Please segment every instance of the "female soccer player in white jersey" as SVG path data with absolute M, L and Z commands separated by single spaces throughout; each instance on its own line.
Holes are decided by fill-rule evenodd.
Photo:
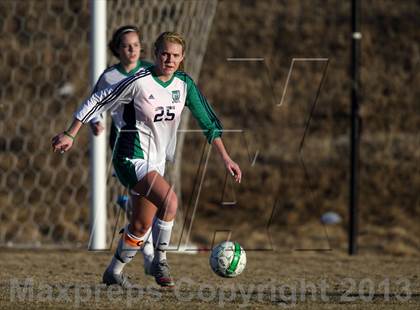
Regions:
M 221 139 L 222 129 L 221 124 L 191 78 L 185 73 L 178 70 L 185 54 L 185 42 L 181 35 L 173 32 L 165 32 L 160 35 L 154 44 L 156 61 L 154 66 L 143 70 L 111 87 L 93 94 L 79 107 L 69 128 L 52 139 L 53 151 L 66 152 L 72 147 L 74 139 L 82 125 L 103 111 L 124 105 L 122 118 L 125 124 L 115 145 L 113 160 L 114 167 L 120 181 L 134 193 L 148 199 L 152 204 L 140 207 L 135 203 L 130 223 L 122 236 L 115 254 L 103 277 L 103 283 L 130 286 L 122 271 L 123 267 L 131 260 L 146 238 L 151 228 L 153 232 L 153 241 L 155 253 L 151 271 L 159 285 L 171 287 L 175 285 L 170 273 L 166 257 L 166 251 L 170 242 L 172 228 L 177 209 L 177 198 L 172 188 L 163 177 L 166 158 L 170 159 L 174 156 L 176 133 L 182 111 L 185 105 L 189 108 L 201 127 L 208 141 L 216 148 L 229 172 L 237 182 L 241 182 L 241 170 L 228 154 Z M 152 212 L 156 213 L 156 220 L 151 221 L 147 214 Z M 156 206 L 154 210 L 149 209 Z
M 108 46 L 113 55 L 119 60 L 119 63 L 111 66 L 104 71 L 99 78 L 94 88 L 93 93 L 105 89 L 114 85 L 126 78 L 135 74 L 144 68 L 150 67 L 152 63 L 140 60 L 141 53 L 140 32 L 138 28 L 132 25 L 126 25 L 117 29 L 113 34 Z M 110 112 L 112 120 L 109 138 L 109 145 L 112 151 L 118 134 L 124 123 L 121 117 L 124 106 L 120 106 L 114 111 Z M 141 249 L 144 259 L 144 269 L 147 275 L 150 273 L 150 268 L 154 255 L 153 245 L 150 236 L 143 244 Z M 89 122 L 94 135 L 99 135 L 104 129 L 102 122 L 103 118 L 102 115 L 98 115 Z M 136 200 L 138 204 L 151 204 L 146 198 L 140 198 Z M 118 109 L 122 109 L 120 112 Z M 157 209 L 154 207 L 151 209 Z
M 115 31 L 108 45 L 108 47 L 112 53 L 120 62 L 111 66 L 104 71 L 99 78 L 94 88 L 93 93 L 116 84 L 125 78 L 133 75 L 143 68 L 151 67 L 152 63 L 140 59 L 141 53 L 140 32 L 137 27 L 131 25 L 127 25 L 119 28 Z M 121 128 L 121 120 L 113 117 L 121 114 L 117 112 L 111 111 L 112 122 L 109 140 L 109 144 L 112 150 L 118 133 Z M 94 135 L 99 135 L 104 129 L 102 122 L 102 115 L 99 115 L 90 121 L 91 128 Z

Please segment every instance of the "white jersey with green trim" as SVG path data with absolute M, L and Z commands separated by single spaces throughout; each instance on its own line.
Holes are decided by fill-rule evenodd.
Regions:
M 120 63 L 113 65 L 108 68 L 102 73 L 94 87 L 93 92 L 94 93 L 100 90 L 108 88 L 126 78 L 133 75 L 138 72 L 142 69 L 152 66 L 152 63 L 142 60 L 138 60 L 136 67 L 130 71 L 126 72 Z M 121 128 L 122 123 L 118 119 L 114 119 L 114 117 L 120 114 L 110 110 L 111 117 L 113 118 L 114 124 L 118 129 L 122 129 Z M 99 122 L 103 120 L 103 115 L 101 114 L 92 119 L 90 122 L 93 123 Z
M 207 101 L 201 93 L 192 79 L 185 72 L 177 71 L 169 81 L 163 82 L 155 76 L 153 68 L 141 70 L 134 75 L 123 80 L 119 83 L 103 90 L 93 93 L 79 108 L 74 115 L 76 119 L 84 123 L 88 122 L 94 117 L 102 112 L 110 109 L 119 113 L 119 117 L 123 123 L 114 151 L 114 158 L 143 158 L 154 164 L 162 164 L 167 159 L 172 160 L 175 152 L 177 129 L 179 125 L 181 113 L 185 105 L 189 108 L 201 127 L 209 143 L 222 134 L 222 126 Z

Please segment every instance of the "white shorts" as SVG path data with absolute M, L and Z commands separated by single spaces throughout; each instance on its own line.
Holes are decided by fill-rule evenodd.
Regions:
M 125 158 L 124 160 L 120 161 L 114 157 L 113 161 L 116 174 L 121 183 L 126 187 L 131 189 L 150 172 L 154 171 L 158 172 L 162 176 L 164 176 L 165 168 L 165 162 L 158 164 L 151 163 L 147 160 L 143 159 L 133 159 Z
M 145 175 L 152 171 L 156 171 L 162 176 L 164 176 L 165 168 L 165 162 L 159 164 L 155 164 L 151 163 L 146 160 L 142 159 L 130 159 L 129 161 L 133 163 L 137 177 L 138 182 L 139 181 L 144 178 Z

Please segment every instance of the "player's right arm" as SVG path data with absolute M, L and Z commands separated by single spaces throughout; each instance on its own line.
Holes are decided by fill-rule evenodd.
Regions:
M 105 129 L 103 124 L 104 116 L 101 114 L 92 119 L 89 123 L 92 133 L 96 136 L 100 135 L 104 130 Z M 105 74 L 108 70 L 107 68 L 101 75 L 95 85 L 92 93 L 94 93 L 98 91 L 107 87 L 107 85 L 105 81 Z
M 102 118 L 98 118 L 93 120 L 89 123 L 92 133 L 96 136 L 100 135 L 104 130 L 105 128 L 103 124 Z
M 107 110 L 118 105 L 130 103 L 133 99 L 138 91 L 138 87 L 136 82 L 137 78 L 135 76 L 124 79 L 119 83 L 109 88 L 104 89 L 94 93 L 80 105 L 79 109 L 74 114 L 74 118 L 69 128 L 65 131 L 56 135 L 52 139 L 53 152 L 64 152 L 69 150 L 72 146 L 75 138 L 82 125 L 92 120 L 94 117 Z
M 75 118 L 74 118 L 71 124 L 67 130 L 63 132 L 58 134 L 52 138 L 52 147 L 54 152 L 60 152 L 62 153 L 69 150 L 72 146 L 75 138 L 83 123 Z

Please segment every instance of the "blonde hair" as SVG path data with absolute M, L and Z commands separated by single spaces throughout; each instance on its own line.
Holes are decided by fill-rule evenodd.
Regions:
M 185 55 L 186 49 L 186 43 L 182 35 L 176 32 L 172 32 L 168 31 L 169 32 L 164 32 L 159 35 L 154 44 L 154 52 L 156 56 L 162 49 L 165 42 L 170 42 L 178 44 L 182 46 L 182 54 Z M 184 69 L 184 61 L 182 61 L 179 66 L 179 69 L 182 70 Z

